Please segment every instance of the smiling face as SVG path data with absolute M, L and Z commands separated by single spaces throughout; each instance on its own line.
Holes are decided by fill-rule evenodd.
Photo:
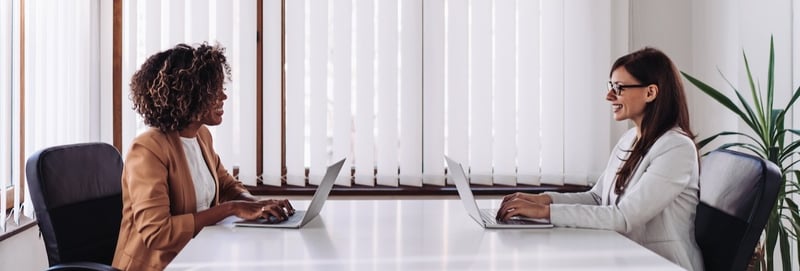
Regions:
M 227 98 L 227 95 L 223 91 L 222 87 L 220 87 L 219 94 L 217 101 L 213 104 L 211 106 L 205 113 L 201 115 L 200 119 L 200 123 L 205 124 L 203 125 L 213 126 L 221 124 L 222 120 L 222 115 L 224 114 L 223 105 L 224 107 L 224 102 Z
M 197 132 L 202 125 L 215 126 L 221 124 L 222 120 L 224 102 L 227 98 L 227 96 L 224 92 L 222 87 L 220 87 L 218 97 L 215 103 L 211 104 L 208 110 L 203 113 L 201 113 L 197 119 L 190 122 L 185 128 L 178 131 L 181 136 L 187 138 L 192 138 L 196 136 Z
M 657 86 L 651 85 L 640 87 L 624 87 L 630 85 L 640 85 L 642 84 L 627 71 L 623 65 L 612 72 L 610 82 L 613 84 L 623 85 L 623 90 L 618 97 L 613 90 L 609 89 L 606 98 L 612 104 L 612 108 L 615 120 L 619 121 L 626 120 L 630 120 L 634 122 L 637 127 L 641 127 L 641 123 L 644 116 L 646 104 L 654 100 L 657 93 Z

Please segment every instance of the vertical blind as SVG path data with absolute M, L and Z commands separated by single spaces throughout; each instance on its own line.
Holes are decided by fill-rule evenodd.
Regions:
M 99 140 L 100 120 L 100 80 L 97 75 L 99 68 L 99 1 L 90 1 L 25 0 L 25 11 L 20 9 L 20 1 L 3 1 L 0 19 L 0 36 L 3 42 L 0 46 L 0 57 L 2 61 L 2 93 L 0 97 L 0 107 L 3 112 L 0 116 L 1 143 L 0 154 L 3 158 L 0 167 L 0 186 L 2 190 L 2 209 L 6 210 L 6 188 L 11 187 L 21 187 L 20 152 L 26 157 L 43 148 L 57 145 Z M 20 32 L 20 16 L 24 13 L 25 23 L 25 65 L 24 69 L 25 83 L 25 97 L 23 110 L 20 76 L 21 67 Z M 14 192 L 13 217 L 17 224 L 21 213 L 21 193 Z M 32 216 L 33 208 L 27 200 L 22 209 L 26 215 Z M 20 134 L 25 135 L 24 151 L 20 149 Z M 24 133 L 20 132 L 22 115 L 26 120 Z M 4 230 L 6 217 L 1 220 Z
M 8 198 L 10 189 L 19 186 L 20 175 L 19 170 L 19 148 L 18 138 L 14 132 L 20 130 L 13 128 L 20 123 L 14 119 L 19 113 L 19 77 L 17 73 L 19 69 L 19 28 L 20 10 L 18 1 L 1 1 L 0 6 L 0 111 L 0 158 L 0 194 L 0 208 L 4 213 L 0 217 L 0 232 L 4 232 L 6 228 L 7 218 L 4 211 L 13 206 L 19 206 L 20 200 L 18 193 L 13 193 L 12 198 Z M 14 208 L 13 216 L 15 223 L 19 223 L 19 208 Z M 11 202 L 11 207 L 7 204 Z
M 210 128 L 215 138 L 215 148 L 229 170 L 234 166 L 238 166 L 240 180 L 247 184 L 255 185 L 256 181 L 256 58 L 256 0 L 227 1 L 223 0 L 171 1 L 147 0 L 125 0 L 123 4 L 123 57 L 122 62 L 123 68 L 122 131 L 123 155 L 125 155 L 134 137 L 147 128 L 136 112 L 132 110 L 132 105 L 129 96 L 129 86 L 131 77 L 148 57 L 158 52 L 169 49 L 180 43 L 196 46 L 204 42 L 211 45 L 218 44 L 226 48 L 227 59 L 232 69 L 232 81 L 226 84 L 228 98 L 224 106 L 225 114 L 223 124 Z
M 611 1 L 584 1 L 448 0 L 387 2 L 368 0 L 340 1 L 310 0 L 285 2 L 285 130 L 264 128 L 265 183 L 278 185 L 281 166 L 280 157 L 272 155 L 283 131 L 286 139 L 287 184 L 304 186 L 307 167 L 309 183 L 318 183 L 328 163 L 345 156 L 354 171 L 353 183 L 363 185 L 443 185 L 446 176 L 443 159 L 445 153 L 466 165 L 472 182 L 484 184 L 584 184 L 599 174 L 610 148 L 610 110 L 605 100 L 607 73 L 611 61 Z M 265 107 L 280 94 L 280 86 L 269 81 L 277 79 L 280 44 L 265 42 Z M 264 5 L 264 18 L 280 18 L 280 5 L 275 1 Z M 264 111 L 265 127 L 278 127 L 279 111 Z M 280 33 L 280 24 L 265 20 L 264 33 Z M 345 169 L 336 184 L 352 185 Z

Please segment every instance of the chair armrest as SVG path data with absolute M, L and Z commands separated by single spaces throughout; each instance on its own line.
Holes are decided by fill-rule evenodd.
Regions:
M 106 271 L 118 271 L 120 270 L 111 266 L 99 263 L 91 262 L 73 262 L 71 263 L 65 263 L 54 265 L 47 269 L 49 271 L 64 271 L 83 270 Z

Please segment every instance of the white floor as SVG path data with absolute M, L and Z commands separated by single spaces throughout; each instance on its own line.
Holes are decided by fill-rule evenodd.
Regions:
M 44 244 L 38 234 L 39 230 L 38 226 L 34 226 L 26 230 L 7 239 L 0 242 L 0 270 L 18 270 L 22 271 L 31 270 L 44 270 L 48 267 L 47 256 L 44 248 Z

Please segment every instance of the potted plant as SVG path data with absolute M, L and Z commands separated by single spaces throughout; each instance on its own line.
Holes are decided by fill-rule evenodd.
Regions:
M 735 114 L 750 127 L 750 134 L 736 131 L 723 131 L 700 141 L 697 146 L 701 148 L 721 136 L 737 136 L 744 141 L 724 144 L 718 148 L 725 149 L 736 147 L 747 150 L 776 164 L 782 170 L 782 181 L 780 193 L 764 230 L 764 238 L 759 246 L 763 249 L 765 244 L 766 259 L 761 259 L 761 264 L 754 267 L 758 269 L 766 264 L 767 270 L 774 270 L 774 255 L 776 246 L 779 247 L 780 257 L 783 270 L 797 270 L 792 267 L 792 258 L 800 259 L 800 253 L 791 256 L 791 243 L 800 246 L 800 215 L 797 204 L 789 195 L 800 193 L 800 188 L 796 180 L 800 179 L 800 171 L 792 168 L 799 160 L 792 161 L 800 146 L 800 141 L 787 142 L 791 134 L 800 135 L 800 130 L 785 127 L 786 115 L 800 96 L 800 88 L 794 91 L 787 105 L 781 108 L 774 108 L 774 45 L 771 37 L 767 80 L 766 93 L 755 83 L 745 53 L 743 52 L 744 62 L 752 101 L 747 101 L 732 83 L 722 75 L 734 91 L 739 105 L 719 91 L 684 72 L 681 72 L 688 81 Z M 790 176 L 795 176 L 794 181 L 790 180 Z

